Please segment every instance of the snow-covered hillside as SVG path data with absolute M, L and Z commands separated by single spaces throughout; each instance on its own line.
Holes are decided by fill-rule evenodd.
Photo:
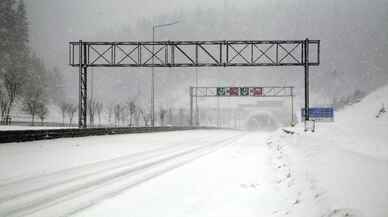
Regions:
M 388 106 L 388 86 L 379 89 L 365 98 L 359 103 L 347 107 L 336 114 L 336 121 L 332 123 L 318 123 L 315 133 L 303 133 L 303 126 L 297 126 L 295 135 L 287 135 L 279 131 L 273 138 L 292 169 L 299 179 L 307 180 L 308 185 L 300 187 L 307 190 L 315 197 L 315 206 L 320 207 L 321 211 L 329 216 L 346 216 L 346 214 L 357 216 L 382 217 L 388 215 L 388 126 L 388 112 L 383 113 L 376 117 L 383 105 Z

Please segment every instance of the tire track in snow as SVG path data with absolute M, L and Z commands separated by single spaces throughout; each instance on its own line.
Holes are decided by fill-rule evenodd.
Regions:
M 104 163 L 129 157 L 130 156 L 135 156 L 144 154 L 160 150 L 169 148 L 173 146 L 186 145 L 188 145 L 187 140 L 188 139 L 184 139 L 168 144 L 154 145 L 157 147 L 152 149 L 143 151 L 137 152 L 123 156 L 111 159 L 96 161 L 97 162 L 88 163 L 83 165 L 52 172 L 44 174 L 28 176 L 12 177 L 5 179 L 9 181 L 2 181 L 0 185 L 0 193 L 2 193 L 1 191 L 4 187 L 8 188 L 13 184 L 17 184 L 25 181 L 29 181 L 37 179 L 41 179 L 42 177 L 46 177 L 48 178 L 54 175 L 58 174 L 62 174 L 66 172 L 70 172 L 74 170 L 79 170 L 83 168 L 87 169 L 91 166 L 95 165 L 99 163 Z M 199 138 L 198 137 L 197 141 L 201 141 L 205 139 L 208 139 L 209 136 L 203 136 Z
M 71 213 L 89 206 L 96 202 L 115 195 L 127 189 L 182 165 L 196 159 L 201 156 L 216 150 L 220 147 L 228 144 L 244 135 L 238 135 L 224 139 L 188 148 L 178 151 L 165 155 L 143 161 L 138 162 L 134 165 L 128 167 L 120 168 L 114 171 L 93 176 L 77 179 L 77 181 L 63 184 L 61 183 L 51 188 L 25 195 L 22 197 L 15 198 L 0 204 L 0 214 L 4 214 L 7 216 L 24 216 L 30 214 L 40 216 L 45 216 L 38 212 L 47 209 L 55 210 L 52 214 L 58 217 L 58 212 Z M 63 203 L 68 203 L 69 208 L 61 207 Z
M 142 160 L 147 160 L 159 155 L 167 153 L 177 149 L 187 148 L 188 145 L 192 145 L 208 138 L 206 137 L 202 137 L 196 142 L 187 144 L 181 142 L 171 145 L 147 151 L 140 152 L 109 160 L 102 161 L 73 168 L 67 169 L 28 179 L 24 179 L 0 186 L 0 204 L 13 199 L 46 189 L 71 182 L 86 178 L 89 176 L 100 174 L 113 169 L 123 168 L 127 165 L 130 165 Z

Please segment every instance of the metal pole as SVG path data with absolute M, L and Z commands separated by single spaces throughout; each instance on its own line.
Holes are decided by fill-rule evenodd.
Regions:
M 91 88 L 90 93 L 90 105 L 88 105 L 92 107 L 88 108 L 91 110 L 88 112 L 93 112 L 95 111 L 91 111 L 93 105 L 91 104 L 95 103 L 93 101 L 94 99 L 93 98 L 94 82 L 93 71 L 93 67 L 91 70 L 90 77 L 91 81 L 90 84 Z M 89 114 L 90 116 L 90 122 L 89 120 L 90 127 L 94 127 L 94 113 L 93 115 Z
M 190 91 L 189 89 L 190 95 L 190 126 L 193 126 L 193 87 L 190 87 Z
M 155 114 L 154 95 L 154 56 L 155 50 L 154 46 L 155 38 L 155 26 L 153 26 L 152 47 L 152 74 L 151 83 L 152 81 L 151 88 L 151 126 L 154 127 L 155 127 L 155 120 L 154 118 Z
M 153 25 L 152 32 L 152 67 L 151 65 L 152 71 L 152 75 L 151 99 L 151 126 L 154 127 L 155 127 L 155 80 L 154 67 L 155 61 L 154 63 L 155 51 L 155 29 L 158 28 L 170 26 L 179 23 L 179 21 L 176 21 L 176 22 L 158 25 Z M 173 52 L 172 55 L 173 57 Z M 173 65 L 173 60 L 172 63 Z
M 84 69 L 84 73 L 83 75 L 84 81 L 83 85 L 84 90 L 83 91 L 84 95 L 83 96 L 83 121 L 84 125 L 83 123 L 83 128 L 87 128 L 87 68 L 85 65 Z M 86 45 L 85 46 L 86 48 Z
M 199 126 L 199 115 L 198 100 L 198 69 L 196 66 L 195 71 L 196 86 L 195 91 L 195 115 L 196 121 L 195 125 L 198 126 Z
M 83 128 L 82 115 L 82 79 L 82 59 L 82 40 L 80 40 L 79 43 L 79 97 L 78 114 L 78 126 L 79 128 Z
M 217 97 L 217 125 L 216 123 L 218 129 L 220 126 L 220 106 L 219 97 Z
M 87 46 L 88 45 L 84 44 L 84 54 L 83 52 L 84 60 L 84 70 L 83 79 L 84 77 L 83 87 L 84 91 L 83 89 L 84 94 L 83 99 L 83 108 L 84 106 L 83 114 L 84 128 L 87 128 Z
M 79 79 L 80 83 L 79 91 L 79 128 L 87 128 L 87 44 L 81 42 L 80 40 L 80 49 L 79 53 L 80 57 L 80 75 Z
M 290 91 L 291 89 L 291 125 L 293 128 L 294 124 L 294 100 L 293 87 L 291 87 Z
M 309 40 L 307 37 L 304 44 L 305 55 L 304 53 L 304 60 L 305 78 L 305 121 L 308 121 L 309 119 Z

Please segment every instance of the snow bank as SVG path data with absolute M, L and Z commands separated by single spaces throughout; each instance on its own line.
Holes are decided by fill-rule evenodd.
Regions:
M 332 135 L 331 137 L 341 139 L 340 146 L 349 150 L 385 159 L 388 159 L 388 112 L 381 114 L 379 118 L 375 118 L 383 104 L 387 110 L 388 102 L 388 85 L 381 88 L 371 94 L 365 98 L 359 103 L 348 107 L 343 110 L 338 112 L 335 124 L 319 127 L 318 131 L 322 131 L 324 133 Z
M 296 175 L 306 180 L 308 186 L 315 196 L 315 205 L 322 207 L 321 216 L 358 216 L 379 217 L 388 216 L 388 187 L 385 183 L 388 183 L 388 114 L 384 113 L 379 118 L 375 118 L 383 104 L 388 106 L 388 85 L 371 94 L 358 103 L 347 107 L 336 114 L 336 119 L 334 123 L 318 123 L 315 133 L 305 133 L 301 124 L 292 130 L 296 131 L 295 135 L 286 134 L 280 130 L 277 134 L 277 143 L 290 157 L 289 162 Z

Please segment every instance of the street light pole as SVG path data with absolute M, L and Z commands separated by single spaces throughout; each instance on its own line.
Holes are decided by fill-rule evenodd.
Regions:
M 153 25 L 152 32 L 152 65 L 151 70 L 152 68 L 151 83 L 152 81 L 151 88 L 151 126 L 154 127 L 155 127 L 155 78 L 154 67 L 155 61 L 154 63 L 155 51 L 155 30 L 158 28 L 160 28 L 174 25 L 179 23 L 179 21 L 178 21 L 170 23 L 157 25 Z
M 151 126 L 153 127 L 155 126 L 154 117 L 155 113 L 154 98 L 154 66 L 154 56 L 152 56 L 152 71 L 151 80 L 152 84 L 151 91 Z M 153 27 L 152 46 L 152 55 L 154 55 L 155 51 L 154 45 L 155 37 L 155 24 Z
M 197 126 L 199 126 L 199 115 L 198 100 L 198 96 L 197 98 L 198 94 L 198 70 L 196 66 L 195 71 L 195 83 L 196 81 L 195 85 L 196 87 L 195 100 L 195 108 L 196 106 L 195 111 L 196 111 L 195 116 L 196 121 L 195 124 Z

